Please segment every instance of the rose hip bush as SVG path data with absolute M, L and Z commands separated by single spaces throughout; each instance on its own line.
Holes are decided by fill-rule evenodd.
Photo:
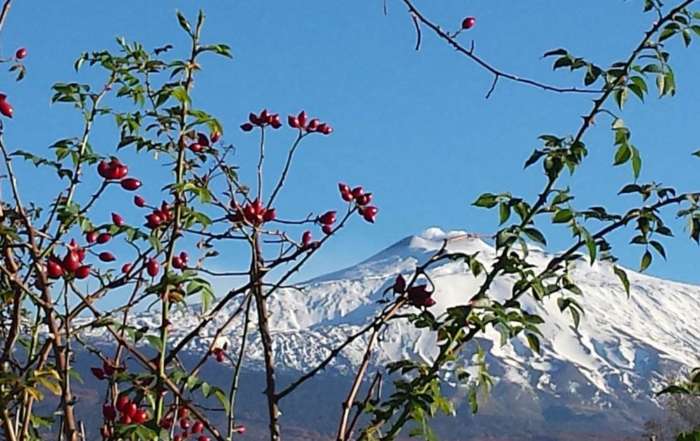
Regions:
M 202 42 L 203 13 L 193 23 L 178 13 L 179 24 L 191 43 L 180 59 L 171 44 L 151 50 L 119 38 L 117 51 L 83 53 L 75 63 L 75 69 L 96 68 L 105 80 L 101 84 L 61 83 L 54 85 L 52 101 L 72 107 L 83 120 L 78 136 L 56 140 L 47 153 L 11 149 L 0 135 L 4 171 L 0 204 L 0 368 L 0 414 L 3 437 L 9 440 L 64 439 L 231 440 L 246 432 L 235 413 L 239 376 L 246 353 L 248 322 L 258 331 L 262 347 L 270 441 L 282 440 L 280 417 L 283 399 L 327 366 L 350 344 L 363 337 L 366 349 L 341 405 L 336 440 L 393 440 L 408 426 L 410 436 L 436 439 L 428 421 L 438 413 L 455 414 L 454 404 L 443 394 L 446 379 L 466 387 L 473 411 L 478 409 L 477 393 L 491 384 L 481 348 L 473 341 L 478 334 L 495 327 L 506 340 L 520 336 L 538 353 L 543 318 L 526 311 L 519 300 L 526 295 L 540 301 L 553 296 L 577 326 L 583 311 L 574 296 L 583 294 L 568 273 L 572 263 L 586 259 L 615 261 L 607 235 L 633 225 L 632 244 L 642 247 L 641 271 L 650 266 L 654 253 L 666 257 L 660 239 L 673 234 L 662 217 L 664 207 L 682 205 L 677 215 L 688 220 L 690 238 L 700 241 L 700 195 L 641 181 L 641 153 L 631 142 L 631 132 L 618 115 L 631 93 L 642 99 L 649 94 L 648 79 L 654 79 L 660 96 L 674 95 L 676 87 L 664 41 L 679 35 L 687 45 L 700 28 L 687 0 L 669 8 L 654 0 L 645 0 L 644 10 L 657 16 L 630 56 L 606 68 L 557 48 L 544 55 L 555 58 L 554 67 L 583 73 L 583 87 L 561 88 L 497 70 L 458 40 L 477 24 L 474 16 L 465 16 L 454 33 L 443 31 L 407 0 L 403 0 L 415 25 L 420 49 L 421 29 L 428 29 L 494 76 L 489 97 L 502 79 L 550 91 L 594 96 L 591 109 L 573 135 L 541 135 L 541 144 L 526 161 L 526 167 L 539 166 L 544 177 L 543 190 L 531 201 L 508 192 L 481 194 L 473 205 L 498 209 L 500 227 L 493 236 L 498 257 L 487 263 L 482 256 L 449 252 L 448 243 L 410 274 L 398 274 L 386 289 L 381 308 L 368 324 L 329 352 L 326 358 L 285 386 L 277 384 L 273 336 L 269 329 L 268 301 L 310 259 L 351 220 L 373 224 L 379 213 L 373 193 L 357 184 L 338 183 L 338 205 L 331 207 L 313 207 L 313 200 L 298 204 L 297 212 L 278 212 L 276 206 L 303 145 L 312 136 L 331 143 L 332 123 L 299 109 L 288 109 L 286 118 L 270 109 L 241 111 L 241 119 L 228 125 L 246 135 L 246 147 L 257 149 L 257 162 L 246 170 L 253 182 L 245 182 L 222 123 L 196 103 L 191 90 L 207 56 L 231 57 L 229 46 Z M 641 201 L 620 214 L 599 206 L 577 207 L 563 176 L 582 167 L 588 151 L 584 139 L 595 119 L 611 116 L 615 166 L 629 165 L 634 179 L 619 192 L 624 197 L 636 195 Z M 382 330 L 394 320 L 405 320 L 435 336 L 437 355 L 431 360 L 400 360 L 385 366 L 369 366 Z M 429 268 L 446 260 L 459 261 L 481 283 L 478 291 L 465 294 L 465 303 L 434 315 L 430 309 L 440 300 Z M 91 373 L 100 383 L 101 417 L 98 433 L 86 433 L 83 417 L 76 411 L 74 355 L 80 350 L 92 356 Z M 572 244 L 540 268 L 529 261 L 528 242 L 546 243 L 543 224 L 568 229 Z M 14 167 L 22 159 L 53 175 L 57 192 L 49 201 L 29 202 L 21 195 L 32 179 Z M 198 320 L 186 335 L 176 339 L 170 335 L 172 312 L 183 309 Z M 199 376 L 205 363 L 226 363 L 230 376 L 226 388 Z M 246 251 L 247 259 L 228 262 L 225 272 L 211 270 L 211 262 L 233 243 Z M 238 315 L 246 319 L 236 351 L 216 342 Z M 134 328 L 128 317 L 144 306 L 157 310 L 161 321 L 153 328 Z M 98 125 L 116 128 L 115 148 L 92 145 L 92 135 Z M 1 134 L 12 130 L 13 108 L 10 97 L 0 93 Z M 497 300 L 489 295 L 495 280 L 503 277 L 515 280 L 510 298 Z M 200 339 L 209 347 L 194 363 L 184 364 L 178 356 Z M 167 180 L 133 172 L 129 162 L 135 159 L 153 169 L 167 169 Z M 110 337 L 110 347 L 93 347 L 83 334 L 97 327 Z M 21 80 L 28 51 L 20 47 L 7 62 Z M 201 332 L 232 304 L 232 315 L 204 340 Z M 243 281 L 223 292 L 215 292 L 211 281 L 233 275 Z M 265 151 L 268 137 L 291 140 L 287 151 Z M 270 159 L 283 163 L 278 175 L 265 174 Z M 51 415 L 36 410 L 46 400 L 57 403 Z M 464 360 L 474 360 L 476 375 L 456 366 Z M 615 265 L 615 273 L 629 293 L 626 271 Z M 390 379 L 394 386 L 382 395 L 382 378 Z M 106 297 L 123 299 L 116 306 L 106 307 Z M 205 407 L 207 400 L 219 401 L 219 410 Z M 225 425 L 215 424 L 216 413 L 224 413 Z M 692 392 L 688 385 L 673 390 Z

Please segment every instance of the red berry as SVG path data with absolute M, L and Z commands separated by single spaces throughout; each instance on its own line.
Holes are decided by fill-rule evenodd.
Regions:
M 173 256 L 171 260 L 171 263 L 173 267 L 177 269 L 181 269 L 184 267 L 184 263 L 182 260 L 179 256 Z
M 173 441 L 183 441 L 183 439 L 182 435 L 178 434 L 173 437 Z
M 111 421 L 115 419 L 117 414 L 115 408 L 110 404 L 104 404 L 102 408 L 102 413 L 105 419 Z
M 332 234 L 333 230 L 332 225 L 323 225 L 322 228 L 322 232 L 327 235 L 328 235 Z
M 209 138 L 203 133 L 198 133 L 197 136 L 197 143 L 204 147 L 208 147 L 210 145 Z
M 187 252 L 183 251 L 179 254 L 180 259 L 186 264 L 188 261 L 188 256 Z
M 83 265 L 78 268 L 75 272 L 75 274 L 76 278 L 80 279 L 84 279 L 88 277 L 89 276 L 91 267 L 88 265 Z
M 299 128 L 300 126 L 299 121 L 297 117 L 292 115 L 289 115 L 288 118 L 288 125 L 293 128 Z
M 104 232 L 106 233 L 102 233 L 97 236 L 96 240 L 98 244 L 104 244 L 110 241 L 112 237 L 111 234 Z
M 164 429 L 169 430 L 172 426 L 173 422 L 173 418 L 171 417 L 167 417 L 160 420 L 159 426 Z
M 130 418 L 133 418 L 136 413 L 138 409 L 137 405 L 133 402 L 129 402 L 124 408 L 122 412 Z
M 126 263 L 121 267 L 121 271 L 124 275 L 125 274 L 129 273 L 132 267 L 132 264 L 130 263 Z
M 138 207 L 144 207 L 146 204 L 146 202 L 144 198 L 138 195 L 137 195 L 135 196 L 134 197 L 134 204 Z
M 186 418 L 185 419 L 189 417 L 189 408 L 185 407 L 180 407 L 178 408 L 177 417 L 181 419 L 184 418 Z
M 110 179 L 118 180 L 124 178 L 128 173 L 128 167 L 115 158 L 110 161 Z
M 121 227 L 124 223 L 124 221 L 122 217 L 118 214 L 116 213 L 112 213 L 111 216 L 113 224 L 117 226 L 117 227 Z
M 225 361 L 225 354 L 222 350 L 218 350 L 220 351 L 215 352 L 215 358 L 217 362 L 221 363 Z
M 56 279 L 63 276 L 64 272 L 63 268 L 59 262 L 54 258 L 50 258 L 47 262 L 47 274 L 49 278 Z
M 332 225 L 336 220 L 336 211 L 329 211 L 320 216 L 319 218 L 319 222 L 323 225 Z
M 204 150 L 204 146 L 201 144 L 197 142 L 190 144 L 189 147 L 190 150 L 195 153 L 200 153 Z
M 196 421 L 192 426 L 191 432 L 194 433 L 199 433 L 203 432 L 204 428 L 204 424 L 200 421 Z
M 319 122 L 320 123 L 318 119 L 314 118 L 308 124 L 306 128 L 309 132 L 312 132 L 317 130 L 319 126 Z
M 188 429 L 190 426 L 190 422 L 186 417 L 182 417 L 184 418 L 181 418 L 179 423 L 180 427 L 184 430 Z
M 157 260 L 153 258 L 151 258 L 147 263 L 147 272 L 149 276 L 154 277 L 158 274 L 160 270 L 160 266 Z
M 125 178 L 127 179 L 123 179 L 120 183 L 122 188 L 129 191 L 134 191 L 141 187 L 142 183 L 138 179 L 132 178 Z
M 92 373 L 97 379 L 102 380 L 106 378 L 104 371 L 101 368 L 95 367 L 90 368 L 90 369 Z
M 304 248 L 308 247 L 311 244 L 312 240 L 312 235 L 311 231 L 306 230 L 302 235 L 302 244 Z
M 217 132 L 219 131 L 215 131 L 211 133 L 210 136 L 211 143 L 215 143 L 218 142 L 221 137 L 221 133 Z
M 323 123 L 317 128 L 317 132 L 318 131 L 325 135 L 329 135 L 333 132 L 333 128 L 329 125 L 325 123 Z
M 113 375 L 115 371 L 115 367 L 111 364 L 111 361 L 103 360 L 103 369 L 105 373 L 108 377 Z
M 23 47 L 16 50 L 15 57 L 19 60 L 23 59 L 27 56 L 27 52 L 26 48 Z
M 5 116 L 9 118 L 12 118 L 13 114 L 13 107 L 7 101 L 5 97 L 5 95 L 0 95 L 0 113 Z
M 299 125 L 299 127 L 306 127 L 307 115 L 305 111 L 301 111 L 296 117 Z
M 111 262 L 117 259 L 115 257 L 111 252 L 104 251 L 106 252 L 101 252 L 98 256 L 101 261 L 106 262 Z
M 471 17 L 466 17 L 462 22 L 462 29 L 463 29 L 467 30 L 473 28 L 476 23 L 476 19 L 477 18 L 469 16 Z
M 64 257 L 63 262 L 63 268 L 72 273 L 76 271 L 81 265 L 81 260 L 78 252 L 74 251 L 69 251 Z
M 162 224 L 163 220 L 161 216 L 154 212 L 146 216 L 147 223 L 146 226 L 152 229 L 156 228 Z
M 263 215 L 263 220 L 264 222 L 268 222 L 276 219 L 276 210 L 273 208 L 265 211 Z
M 245 123 L 240 126 L 240 127 L 244 132 L 248 132 L 252 131 L 254 127 L 253 124 L 249 123 Z
M 275 115 L 271 115 L 268 117 L 268 121 L 271 126 L 276 129 L 280 128 L 282 125 L 280 118 L 278 114 L 273 114 Z
M 346 184 L 342 183 L 339 183 L 338 186 L 342 199 L 346 201 L 351 201 L 353 197 L 352 196 L 350 187 Z
M 143 409 L 138 409 L 134 414 L 132 418 L 134 424 L 141 424 L 148 420 L 148 415 L 147 411 Z
M 110 173 L 110 168 L 109 163 L 103 160 L 98 165 L 98 174 L 102 177 L 106 179 L 109 179 Z
M 352 194 L 354 198 L 357 198 L 362 196 L 363 194 L 364 196 L 364 191 L 363 187 L 359 186 L 352 189 Z
M 128 404 L 130 403 L 130 401 L 127 395 L 120 395 L 117 400 L 116 405 L 117 410 L 121 412 L 123 412 Z
M 123 414 L 120 419 L 120 424 L 124 425 L 128 425 L 132 423 L 132 421 L 131 417 L 125 414 Z
M 364 193 L 366 194 L 360 196 L 356 198 L 356 201 L 358 205 L 363 206 L 368 205 L 372 200 L 372 193 Z
M 198 441 L 210 441 L 210 438 L 208 436 L 202 435 L 197 438 Z
M 393 288 L 394 293 L 402 293 L 405 291 L 406 287 L 406 281 L 404 277 L 400 274 L 399 274 L 396 279 Z
M 90 244 L 94 243 L 97 240 L 98 234 L 97 232 L 93 230 L 86 233 L 86 241 Z
M 375 222 L 375 218 L 377 214 L 378 210 L 378 208 L 373 206 L 367 206 L 363 208 L 362 213 L 363 218 L 368 222 L 373 223 Z

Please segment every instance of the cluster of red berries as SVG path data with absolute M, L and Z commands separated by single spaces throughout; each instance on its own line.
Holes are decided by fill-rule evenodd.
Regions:
M 79 279 L 84 279 L 89 277 L 91 266 L 83 264 L 86 254 L 85 249 L 81 247 L 72 239 L 68 246 L 68 250 L 62 260 L 52 255 L 47 259 L 46 269 L 48 277 L 53 279 L 57 279 L 66 275 L 72 275 Z
M 276 209 L 264 207 L 262 202 L 257 197 L 254 201 L 244 204 L 241 210 L 237 210 L 233 215 L 229 216 L 229 220 L 233 222 L 238 222 L 247 221 L 248 223 L 256 226 L 266 222 L 272 221 L 276 219 Z
M 280 128 L 282 125 L 279 114 L 274 113 L 270 113 L 264 108 L 259 115 L 251 112 L 249 115 L 248 122 L 244 123 L 240 126 L 243 131 L 247 132 L 251 131 L 255 126 L 259 127 L 270 126 L 276 129 Z
M 172 208 L 167 202 L 163 201 L 161 204 L 160 208 L 153 208 L 152 212 L 145 216 L 146 221 L 145 226 L 150 229 L 154 230 L 164 225 L 166 225 L 174 219 Z M 140 207 L 145 207 L 146 205 L 144 199 L 137 195 L 134 199 L 135 204 Z
M 116 420 L 118 410 L 120 417 L 118 421 L 122 425 L 136 424 L 138 425 L 143 424 L 150 419 L 150 415 L 146 409 L 139 408 L 137 404 L 129 399 L 128 395 L 121 395 L 117 398 L 116 407 L 109 403 L 103 405 L 103 416 L 108 421 L 112 421 Z
M 318 132 L 328 136 L 333 132 L 333 128 L 329 124 L 322 122 L 317 118 L 313 118 L 309 120 L 304 110 L 297 115 L 288 115 L 288 123 L 290 127 L 295 128 L 309 132 Z
M 347 184 L 339 183 L 338 185 L 341 196 L 342 199 L 347 202 L 354 202 L 357 204 L 359 213 L 367 222 L 374 223 L 378 212 L 378 208 L 370 204 L 372 200 L 372 193 L 366 193 L 363 188 L 364 187 L 358 186 L 351 189 Z
M 172 256 L 171 263 L 172 267 L 176 269 L 186 269 L 187 267 L 189 257 L 187 252 L 183 251 L 179 253 L 179 255 Z
M 432 297 L 433 291 L 429 291 L 426 284 L 417 285 L 407 289 L 407 283 L 403 276 L 400 273 L 397 277 L 393 286 L 393 291 L 398 294 L 405 294 L 411 304 L 417 307 L 425 307 L 427 308 L 433 306 L 436 302 Z
M 329 211 L 318 217 L 317 221 L 321 224 L 322 230 L 326 235 L 330 235 L 333 231 L 333 225 L 337 219 L 337 215 L 336 211 Z
M 92 373 L 97 379 L 102 380 L 112 377 L 115 373 L 124 371 L 124 367 L 120 367 L 113 365 L 110 361 L 104 360 L 101 368 L 99 367 L 92 367 L 91 370 Z
M 5 94 L 0 93 L 0 113 L 6 117 L 11 118 L 12 118 L 13 114 L 13 108 L 11 105 L 7 100 L 7 98 Z
M 137 190 L 143 184 L 138 179 L 125 177 L 128 173 L 128 167 L 116 158 L 112 158 L 109 162 L 103 160 L 98 165 L 98 174 L 106 180 L 115 180 L 119 181 L 122 188 L 129 191 Z
M 209 437 L 203 434 L 205 427 L 203 422 L 198 420 L 196 421 L 191 421 L 189 413 L 189 409 L 185 407 L 180 407 L 177 412 L 178 424 L 182 432 L 175 434 L 172 441 L 185 441 L 191 433 L 194 436 L 201 434 L 197 437 L 197 441 L 210 441 Z M 164 429 L 169 430 L 171 429 L 174 421 L 172 414 L 170 414 L 161 419 L 159 426 Z
M 203 152 L 206 148 L 210 147 L 211 143 L 216 143 L 220 138 L 220 133 L 215 131 L 210 134 L 210 137 L 208 137 L 203 133 L 197 133 L 197 141 L 193 142 L 188 147 L 191 151 L 195 153 L 199 153 Z

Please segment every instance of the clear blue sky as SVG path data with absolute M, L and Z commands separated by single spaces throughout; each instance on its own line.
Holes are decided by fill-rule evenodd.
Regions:
M 414 28 L 400 1 L 388 0 L 389 16 L 383 16 L 382 1 L 135 1 L 106 2 L 22 0 L 14 4 L 2 34 L 1 53 L 8 55 L 21 45 L 29 50 L 27 80 L 15 85 L 5 74 L 2 87 L 15 105 L 15 118 L 8 124 L 7 137 L 10 146 L 43 153 L 58 138 L 77 135 L 79 120 L 64 106 L 50 105 L 50 85 L 57 81 L 91 81 L 96 78 L 87 70 L 76 75 L 71 65 L 81 51 L 115 48 L 115 35 L 156 47 L 171 42 L 184 49 L 185 43 L 173 13 L 178 8 L 192 18 L 200 6 L 208 14 L 203 39 L 231 45 L 235 60 L 208 57 L 195 89 L 195 98 L 224 123 L 226 140 L 239 146 L 239 162 L 250 164 L 255 139 L 236 129 L 250 111 L 266 107 L 283 115 L 303 109 L 332 123 L 336 130 L 331 138 L 311 140 L 304 148 L 278 212 L 304 215 L 309 207 L 293 205 L 306 200 L 317 210 L 340 206 L 336 186 L 339 180 L 362 185 L 374 192 L 381 211 L 374 227 L 358 220 L 306 269 L 305 277 L 349 265 L 398 240 L 432 226 L 489 233 L 496 229 L 496 213 L 469 207 L 478 193 L 510 190 L 532 199 L 544 182 L 539 170 L 522 171 L 522 165 L 542 133 L 565 135 L 575 130 L 591 104 L 588 96 L 555 94 L 501 81 L 491 100 L 483 99 L 492 78 L 467 59 L 459 56 L 426 30 L 421 53 L 414 52 Z M 504 70 L 561 85 L 579 84 L 579 76 L 550 70 L 550 61 L 541 59 L 543 52 L 560 46 L 605 65 L 628 55 L 654 17 L 641 13 L 641 0 L 561 1 L 416 1 L 417 6 L 443 26 L 456 28 L 465 15 L 477 16 L 477 26 L 462 38 L 475 40 L 477 53 Z M 659 101 L 652 97 L 645 106 L 632 99 L 623 116 L 633 130 L 633 139 L 645 159 L 641 179 L 658 181 L 687 190 L 700 188 L 696 173 L 700 162 L 689 155 L 698 148 L 700 87 L 694 83 L 700 69 L 697 42 L 688 51 L 672 42 L 680 95 Z M 584 168 L 570 183 L 580 208 L 599 203 L 621 209 L 636 200 L 616 198 L 616 191 L 632 177 L 628 168 L 611 168 L 613 149 L 609 123 L 604 118 L 586 140 L 591 154 Z M 674 224 L 678 238 L 668 242 L 669 262 L 657 261 L 650 270 L 653 275 L 699 283 L 698 248 L 685 237 L 681 226 Z M 104 153 L 113 151 L 115 140 L 99 129 L 92 144 Z M 618 249 L 625 265 L 638 267 L 639 249 Z M 551 250 L 565 245 L 566 232 L 551 229 Z M 30 195 L 40 198 L 51 181 L 36 180 Z M 114 203 L 117 210 L 136 217 L 125 196 Z M 135 174 L 161 173 L 131 161 Z M 274 138 L 280 149 L 290 133 Z M 623 245 L 631 235 L 629 231 L 616 242 Z M 142 191 L 155 200 L 156 188 Z

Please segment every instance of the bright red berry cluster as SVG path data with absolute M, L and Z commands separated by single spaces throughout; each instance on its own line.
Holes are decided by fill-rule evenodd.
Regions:
M 370 204 L 372 200 L 372 193 L 366 193 L 363 188 L 364 187 L 358 186 L 351 189 L 347 184 L 339 183 L 338 185 L 341 196 L 342 199 L 347 202 L 353 202 L 357 205 L 359 214 L 368 222 L 374 223 L 378 212 L 378 208 Z
M 309 119 L 305 111 L 301 111 L 298 115 L 288 115 L 288 123 L 290 127 L 299 129 L 310 133 L 315 132 L 321 133 L 325 135 L 329 135 L 333 132 L 333 128 L 328 124 L 316 118 Z
M 46 268 L 48 278 L 57 279 L 66 275 L 71 275 L 78 279 L 84 279 L 89 277 L 91 266 L 83 264 L 86 254 L 85 249 L 79 246 L 73 238 L 67 247 L 68 249 L 62 260 L 55 256 L 51 256 L 47 259 Z
M 257 197 L 254 201 L 244 204 L 241 210 L 237 210 L 228 218 L 233 222 L 243 222 L 244 220 L 250 224 L 256 226 L 276 219 L 276 211 L 274 208 L 264 207 L 262 202 Z M 231 205 L 235 208 L 235 204 L 233 202 Z
M 203 434 L 205 427 L 204 423 L 202 421 L 190 419 L 189 409 L 180 406 L 177 413 L 178 425 L 182 432 L 174 434 L 173 441 L 186 441 L 190 435 L 196 436 L 200 434 L 196 439 L 198 441 L 210 441 L 209 437 Z M 160 421 L 159 426 L 164 429 L 171 430 L 174 420 L 172 410 Z
M 119 423 L 124 425 L 135 424 L 139 425 L 145 423 L 150 419 L 150 415 L 146 409 L 139 408 L 137 404 L 130 400 L 128 396 L 124 394 L 119 396 L 116 403 L 116 409 L 110 404 L 105 404 L 103 407 L 103 415 L 107 421 L 111 421 L 115 420 L 117 415 L 116 410 L 120 413 Z
M 426 284 L 417 285 L 407 289 L 407 283 L 403 276 L 400 273 L 397 277 L 393 286 L 393 291 L 398 294 L 405 294 L 412 305 L 418 307 L 425 307 L 427 308 L 433 306 L 436 302 L 432 297 L 433 292 L 429 290 Z
M 243 131 L 247 132 L 251 131 L 255 127 L 261 127 L 270 126 L 276 129 L 280 128 L 282 125 L 279 114 L 275 113 L 270 113 L 265 108 L 257 115 L 251 112 L 249 115 L 248 122 L 244 123 L 240 126 Z

